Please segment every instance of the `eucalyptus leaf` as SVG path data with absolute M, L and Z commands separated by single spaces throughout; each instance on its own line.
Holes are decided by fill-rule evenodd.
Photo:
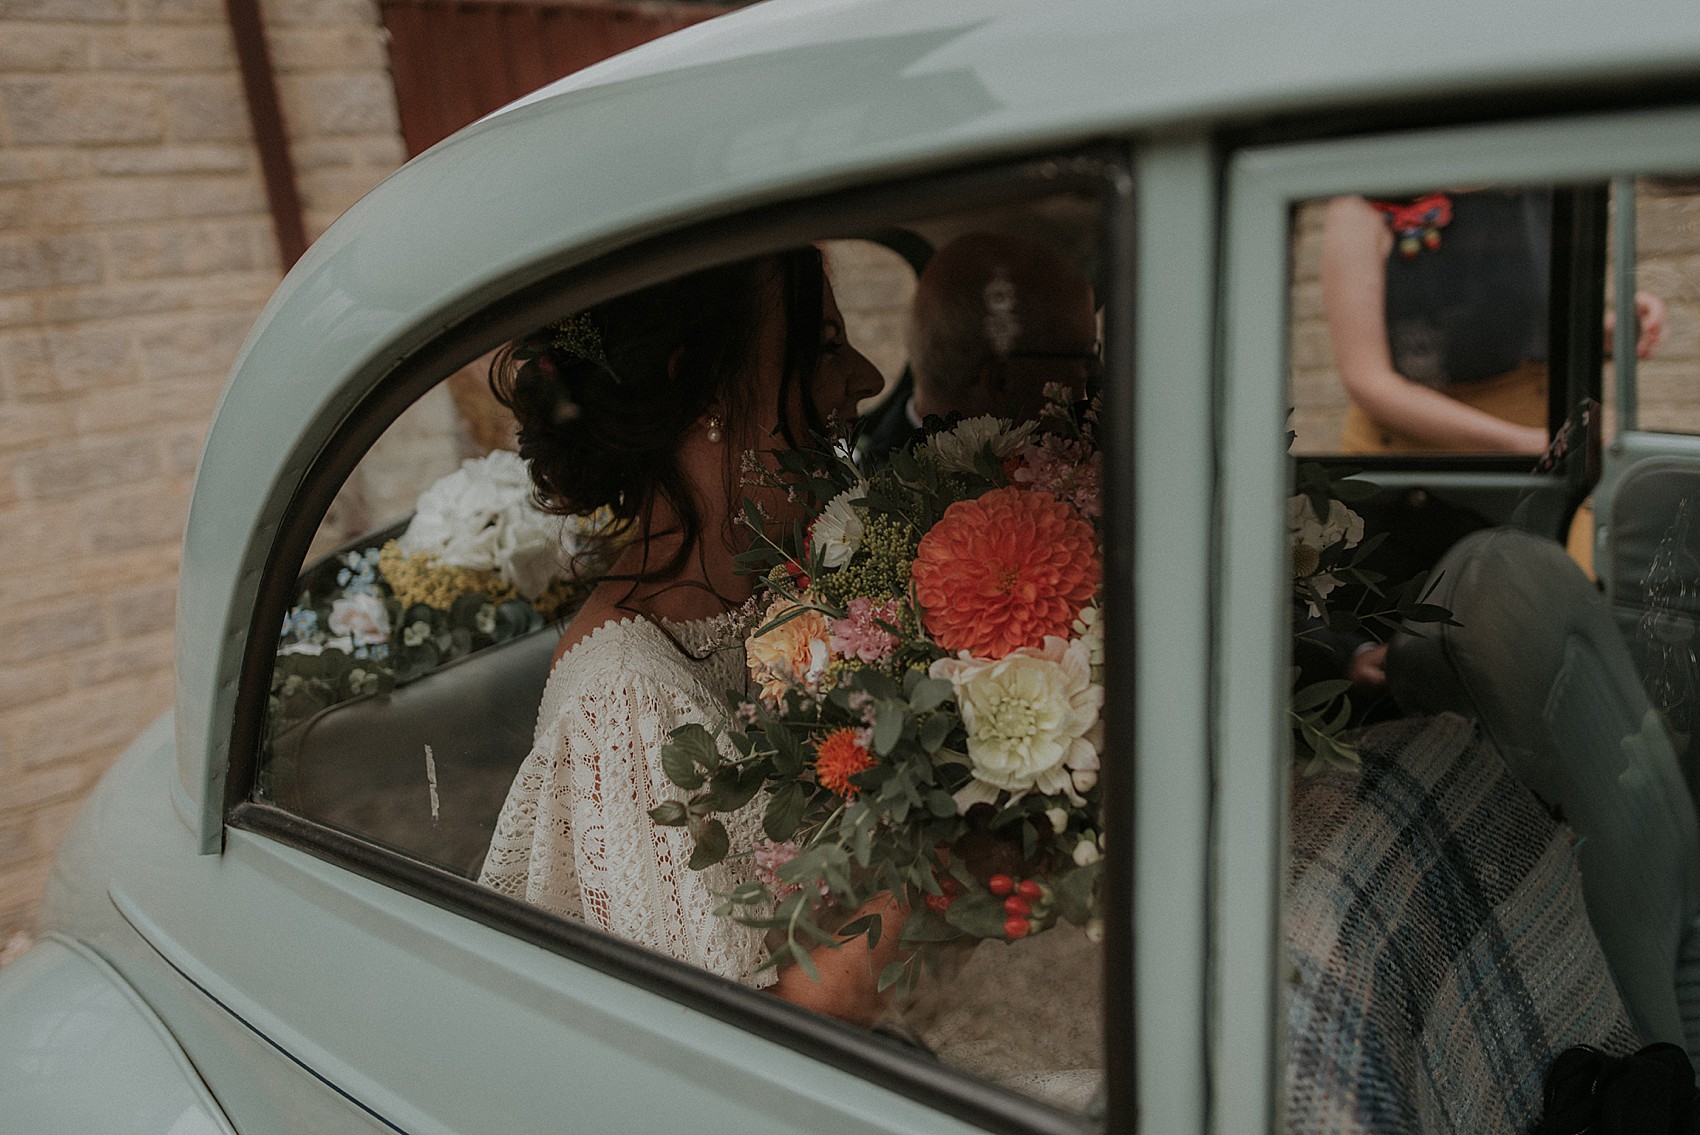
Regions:
M 1292 695 L 1291 708 L 1296 712 L 1302 712 L 1326 705 L 1349 690 L 1352 684 L 1346 680 L 1330 680 L 1315 683 L 1298 690 Z
M 790 953 L 792 958 L 810 982 L 818 983 L 821 979 L 818 969 L 807 951 L 793 944 L 790 947 Z
M 699 871 L 722 861 L 729 851 L 729 837 L 724 825 L 717 819 L 709 819 L 696 832 L 695 847 L 687 865 L 689 869 Z
M 688 791 L 701 787 L 705 780 L 692 757 L 689 744 L 676 738 L 663 744 L 661 751 L 661 762 L 664 773 L 673 784 Z M 699 725 L 689 727 L 701 729 Z
M 934 709 L 954 696 L 954 687 L 950 681 L 943 679 L 925 678 L 916 683 L 909 695 L 910 704 L 916 713 L 923 713 Z
M 841 926 L 837 932 L 837 937 L 842 941 L 849 941 L 861 936 L 867 936 L 867 947 L 870 952 L 877 947 L 882 928 L 882 918 L 876 913 L 870 913 Z
M 1449 609 L 1436 605 L 1424 603 L 1420 603 L 1402 609 L 1401 613 L 1405 619 L 1417 622 L 1438 622 L 1453 626 L 1461 626 L 1454 619 L 1452 613 Z
M 1058 912 L 1062 917 L 1075 924 L 1084 924 L 1092 913 L 1092 901 L 1096 886 L 1103 869 L 1103 860 L 1074 868 L 1063 875 L 1056 883 L 1053 889 Z
M 663 826 L 682 826 L 687 822 L 688 814 L 686 806 L 682 801 L 672 800 L 664 803 L 649 811 L 649 815 L 656 824 Z
M 899 941 L 907 945 L 920 945 L 953 941 L 962 937 L 962 932 L 945 919 L 923 906 L 916 906 L 900 932 Z
M 881 756 L 889 756 L 902 737 L 905 723 L 908 715 L 906 705 L 894 699 L 883 700 L 876 706 L 872 748 Z
M 945 912 L 944 916 L 949 925 L 976 938 L 1004 938 L 1003 926 L 1006 916 L 1001 900 L 982 890 L 958 896 Z
M 855 672 L 853 679 L 856 686 L 878 700 L 899 700 L 902 695 L 899 685 L 893 679 L 877 670 L 865 668 Z
M 872 854 L 873 826 L 872 822 L 864 822 L 857 825 L 854 831 L 852 842 L 852 854 L 857 865 L 865 869 L 869 866 Z M 874 818 L 869 816 L 870 821 Z
M 785 784 L 770 797 L 763 819 L 764 834 L 776 843 L 788 841 L 795 835 L 804 814 L 805 799 L 802 787 L 798 782 L 792 781 Z
M 750 880 L 739 884 L 734 888 L 729 896 L 732 902 L 742 904 L 748 904 L 762 901 L 768 897 L 768 889 L 762 882 Z

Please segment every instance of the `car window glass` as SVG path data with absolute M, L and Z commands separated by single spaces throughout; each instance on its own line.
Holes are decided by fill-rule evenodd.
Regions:
M 1635 366 L 1634 399 L 1637 427 L 1648 431 L 1700 434 L 1700 389 L 1693 380 L 1700 357 L 1700 223 L 1695 220 L 1700 206 L 1700 180 L 1679 177 L 1641 178 L 1615 181 L 1613 201 L 1614 221 L 1632 200 L 1634 291 L 1637 302 L 1637 358 Z M 1606 437 L 1614 436 L 1618 425 L 1619 400 L 1616 395 L 1616 368 L 1607 366 Z M 1615 278 L 1609 282 L 1615 298 Z M 1614 226 L 1614 236 L 1623 230 Z
M 1551 190 L 1539 187 L 1443 187 L 1305 201 L 1294 206 L 1290 354 L 1297 452 L 1311 454 L 1456 454 L 1536 456 L 1546 447 L 1548 302 L 1552 204 Z
M 879 369 L 883 382 L 880 392 L 861 406 L 864 413 L 881 404 L 901 380 L 908 362 L 905 335 L 918 266 L 910 263 L 899 251 L 871 240 L 837 240 L 822 244 L 839 306 L 845 318 L 847 337 Z
M 328 511 L 281 623 L 257 798 L 330 828 L 781 997 L 815 962 L 793 958 L 837 936 L 878 959 L 884 1013 L 862 1020 L 970 1073 L 1073 1111 L 1101 1102 L 1100 926 L 1092 897 L 1103 848 L 1096 806 L 1103 627 L 1097 622 L 1099 484 L 1092 434 L 1102 368 L 1100 208 L 1093 195 L 1060 194 L 969 211 L 914 217 L 760 260 L 750 294 L 762 313 L 743 339 L 717 324 L 725 288 L 740 288 L 739 263 L 717 264 L 558 317 L 444 379 L 395 422 L 358 465 Z M 691 390 L 690 367 L 737 357 L 738 396 L 716 396 L 679 421 L 675 445 L 735 470 L 732 522 L 747 544 L 752 516 L 766 521 L 748 563 L 770 583 L 757 603 L 699 619 L 700 595 L 647 574 L 678 545 L 643 540 L 606 477 Z M 907 607 L 916 542 L 951 501 L 988 498 L 978 524 L 1016 571 L 1032 560 L 1021 533 L 1069 551 L 1036 587 L 1061 589 L 1044 614 L 1002 631 L 966 612 L 942 630 Z M 1014 655 L 1056 681 L 1057 705 L 1032 706 L 1040 735 L 968 732 L 962 700 L 1000 680 L 973 668 Z M 806 440 L 811 416 L 800 400 L 758 385 L 790 381 L 788 346 L 812 337 L 814 407 L 829 425 L 865 411 L 853 439 L 813 453 L 846 480 L 830 501 L 801 468 L 760 454 Z M 786 319 L 809 258 L 822 260 L 830 302 L 800 340 Z M 941 552 L 943 567 L 914 593 L 943 608 L 976 601 L 959 556 Z M 595 461 L 582 424 L 619 408 L 604 398 L 653 408 L 627 435 L 598 437 Z M 878 841 L 902 825 L 955 833 L 945 857 L 930 834 L 888 862 Z M 820 844 L 815 834 L 847 813 L 867 818 L 862 834 Z M 538 474 L 540 436 L 563 448 L 559 476 Z M 598 508 L 538 510 L 538 485 L 551 503 L 602 492 Z M 935 262 L 944 282 L 920 289 L 916 272 Z M 769 759 L 767 783 L 736 770 Z M 885 947 L 859 937 L 873 918 Z M 794 937 L 799 917 L 823 938 Z
M 313 559 L 322 556 L 367 533 L 384 530 L 409 518 L 422 489 L 455 469 L 461 460 L 472 455 L 465 436 L 464 417 L 453 398 L 457 376 L 447 384 L 434 389 L 409 407 L 367 454 L 342 486 L 319 528 L 310 555 Z
M 1609 357 L 1618 296 L 1640 291 L 1639 423 L 1681 433 L 1699 424 L 1689 386 L 1690 183 L 1640 179 L 1609 208 L 1633 210 L 1637 276 L 1625 290 L 1590 266 L 1610 263 L 1604 186 L 1488 186 L 1400 195 L 1400 223 L 1348 196 L 1294 203 L 1288 312 L 1294 455 L 1290 507 L 1293 755 L 1284 931 L 1292 971 L 1283 1018 L 1296 1119 L 1345 1098 L 1394 1100 L 1471 1126 L 1468 1096 L 1416 1104 L 1428 1076 L 1483 1086 L 1531 1075 L 1572 1044 L 1625 1055 L 1651 1035 L 1687 1044 L 1700 1027 L 1672 993 L 1671 957 L 1646 948 L 1647 926 L 1688 917 L 1683 890 L 1693 871 L 1695 545 L 1688 522 L 1697 483 L 1679 445 L 1621 478 L 1599 540 L 1586 494 L 1599 473 L 1599 406 L 1578 405 L 1550 448 L 1461 445 L 1461 433 L 1424 442 L 1391 418 L 1416 403 L 1409 389 L 1371 416 L 1377 384 L 1342 381 L 1340 316 L 1352 314 L 1327 278 L 1330 226 L 1356 223 L 1381 237 L 1375 280 L 1387 280 L 1382 354 L 1420 359 L 1428 334 L 1444 359 L 1473 316 L 1440 308 L 1401 352 L 1391 291 L 1394 274 L 1465 245 L 1468 203 L 1488 201 L 1502 228 L 1527 221 L 1519 247 L 1540 250 L 1530 200 L 1549 195 L 1578 237 L 1549 247 L 1575 264 L 1582 299 L 1529 305 L 1526 320 L 1506 306 L 1507 278 L 1489 275 L 1498 296 L 1476 353 L 1513 364 L 1465 383 L 1413 383 L 1472 410 L 1446 417 L 1464 431 L 1477 411 L 1534 428 L 1543 447 L 1551 384 L 1606 381 L 1603 418 L 1609 438 L 1625 404 L 1614 398 Z M 1560 342 L 1605 345 L 1550 377 L 1532 356 Z M 1340 1061 L 1325 1041 L 1347 1029 L 1360 1036 L 1401 1036 Z M 1475 280 L 1447 277 L 1436 304 L 1482 302 Z M 1544 295 L 1547 268 L 1532 254 L 1519 272 Z M 1465 455 L 1519 457 L 1490 467 L 1458 460 Z M 1510 1046 L 1498 1021 L 1530 1022 Z M 1540 1097 L 1529 1095 L 1516 1114 L 1539 1115 Z M 1599 205 L 1593 228 L 1578 218 L 1591 199 Z

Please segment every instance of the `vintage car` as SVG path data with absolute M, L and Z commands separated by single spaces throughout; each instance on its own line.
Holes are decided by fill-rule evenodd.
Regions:
M 1700 292 L 1700 20 L 1677 0 L 1517 5 L 1376 3 L 1038 4 L 996 0 L 771 0 L 593 66 L 493 114 L 412 161 L 341 217 L 291 271 L 247 337 L 205 445 L 181 560 L 175 706 L 131 746 L 101 783 L 58 856 L 33 949 L 0 973 L 0 1131 L 287 1132 L 1267 1132 L 1287 1129 L 1292 1098 L 1286 911 L 1294 734 L 1290 727 L 1294 455 L 1355 480 L 1354 509 L 1425 570 L 1465 531 L 1489 530 L 1442 564 L 1434 592 L 1456 618 L 1396 650 L 1389 668 L 1408 711 L 1461 710 L 1478 722 L 1514 772 L 1577 827 L 1590 924 L 1640 1036 L 1700 1050 L 1700 866 L 1692 795 L 1700 527 L 1687 510 L 1700 477 L 1700 329 L 1686 304 Z M 498 894 L 475 881 L 496 814 L 528 741 L 555 636 L 550 627 L 425 628 L 439 654 L 403 673 L 369 653 L 332 672 L 294 617 L 306 595 L 346 585 L 405 524 L 418 496 L 468 454 L 484 358 L 508 340 L 594 302 L 707 265 L 809 243 L 825 250 L 852 335 L 893 380 L 905 369 L 902 323 L 916 272 L 945 240 L 979 229 L 1021 233 L 1073 258 L 1096 286 L 1103 351 L 1106 664 L 1102 940 L 1089 967 L 1030 972 L 1020 996 L 1064 999 L 1082 982 L 1102 1087 L 1065 1107 L 892 1038 L 838 1023 Z M 1344 399 L 1328 368 L 1315 265 L 1321 203 L 1343 194 L 1408 199 L 1449 187 L 1537 188 L 1551 200 L 1545 462 L 1505 451 L 1341 457 L 1335 436 Z M 1633 310 L 1637 287 L 1662 294 L 1671 311 L 1661 351 L 1636 367 L 1634 321 L 1605 336 L 1604 312 Z M 1550 1052 L 1501 1053 L 1526 1104 Z M 1596 585 L 1557 549 L 1589 494 L 1576 543 Z M 315 681 L 337 688 L 314 704 L 291 699 Z

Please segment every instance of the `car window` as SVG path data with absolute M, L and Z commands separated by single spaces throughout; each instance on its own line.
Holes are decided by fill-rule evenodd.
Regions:
M 1551 186 L 1431 187 L 1407 191 L 1346 194 L 1299 203 L 1294 210 L 1291 359 L 1296 453 L 1360 455 L 1420 454 L 1539 455 L 1547 443 L 1549 292 L 1554 234 Z
M 383 432 L 335 495 L 281 612 L 255 801 L 617 940 L 873 1029 L 917 1055 L 1074 1113 L 1102 1109 L 1101 923 L 1093 894 L 1104 855 L 1098 771 L 1104 628 L 1098 619 L 1100 467 L 1094 436 L 1102 395 L 1103 207 L 1094 182 L 1079 191 L 986 194 L 971 208 L 887 214 L 776 251 L 767 243 L 560 308 L 435 384 Z M 1053 564 L 1032 586 L 1050 597 L 1007 624 L 990 615 L 923 616 L 978 602 L 969 571 L 1024 571 L 1039 552 L 1022 540 L 1042 539 Z M 974 718 L 965 698 L 996 699 L 1006 658 L 1051 682 L 1022 719 Z M 830 987 L 833 960 L 857 950 L 870 980 L 851 1011 L 803 986 Z
M 1684 253 L 1689 241 L 1685 179 L 1629 175 L 1652 156 L 1566 161 L 1558 126 L 1457 133 L 1431 147 L 1408 137 L 1339 144 L 1326 162 L 1315 151 L 1247 162 L 1241 186 L 1269 189 L 1290 223 L 1279 231 L 1242 224 L 1239 267 L 1285 242 L 1288 271 L 1261 296 L 1284 311 L 1276 326 L 1287 342 L 1289 592 L 1280 597 L 1294 664 L 1287 708 L 1295 763 L 1285 809 L 1283 1030 L 1290 1120 L 1302 1127 L 1348 1098 L 1474 1127 L 1474 1085 L 1492 1085 L 1518 1126 L 1541 1114 L 1540 1083 L 1556 1054 L 1575 1044 L 1628 1053 L 1652 1036 L 1690 1047 L 1700 1031 L 1674 995 L 1672 967 L 1645 947 L 1649 921 L 1685 917 L 1694 864 L 1692 602 L 1694 458 L 1686 438 L 1624 440 L 1623 422 L 1659 420 L 1669 432 L 1687 432 Z M 1380 242 L 1357 283 L 1370 285 L 1377 359 L 1407 357 L 1380 381 L 1350 380 L 1352 301 L 1329 279 L 1330 229 L 1352 225 Z M 1460 275 L 1437 271 L 1451 252 L 1470 249 L 1470 201 L 1491 207 L 1493 241 L 1519 236 L 1518 276 L 1543 300 L 1518 316 L 1503 247 L 1496 266 L 1459 254 Z M 1394 279 L 1428 261 L 1441 281 L 1402 346 Z M 1459 336 L 1484 311 L 1482 365 L 1463 384 L 1447 381 Z M 1528 444 L 1465 444 L 1466 437 L 1511 438 L 1503 423 L 1529 427 Z M 1454 432 L 1422 437 L 1421 400 Z M 1434 1076 L 1470 1088 L 1444 1098 L 1424 1097 Z M 1331 1046 L 1346 1034 L 1366 1039 L 1342 1062 Z M 1504 1021 L 1528 1024 L 1511 1042 Z M 1421 374 L 1430 355 L 1448 366 Z
M 1700 345 L 1694 329 L 1700 325 L 1700 283 L 1694 258 L 1700 251 L 1700 233 L 1693 218 L 1700 205 L 1700 182 L 1684 177 L 1624 177 L 1613 183 L 1613 309 L 1625 303 L 1618 277 L 1623 276 L 1638 313 L 1632 332 L 1635 351 L 1628 373 L 1618 364 L 1607 367 L 1606 421 L 1608 438 L 1631 424 L 1624 415 L 1633 416 L 1633 428 L 1658 432 L 1700 434 L 1700 393 L 1693 382 Z M 1624 258 L 1619 248 L 1632 252 Z
M 822 243 L 849 340 L 878 368 L 882 379 L 881 391 L 862 404 L 864 414 L 883 404 L 902 379 L 908 362 L 905 334 L 915 290 L 915 278 L 932 246 L 918 236 L 904 247 L 922 263 L 912 263 L 898 250 L 872 240 L 848 239 Z

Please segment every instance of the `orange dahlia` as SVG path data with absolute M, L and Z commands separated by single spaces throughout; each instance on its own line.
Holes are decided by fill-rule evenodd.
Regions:
M 977 499 L 953 504 L 921 540 L 911 574 L 927 631 L 943 649 L 991 659 L 1002 658 L 1018 648 L 1040 646 L 1048 634 L 1068 638 L 1074 619 L 1095 593 L 1101 572 L 1100 555 L 1093 527 L 1076 509 L 1048 494 L 1010 487 L 990 491 Z
M 873 766 L 875 762 L 870 752 L 857 741 L 857 731 L 850 727 L 843 727 L 828 734 L 817 746 L 815 768 L 818 783 L 845 799 L 853 798 L 860 790 L 848 778 Z

